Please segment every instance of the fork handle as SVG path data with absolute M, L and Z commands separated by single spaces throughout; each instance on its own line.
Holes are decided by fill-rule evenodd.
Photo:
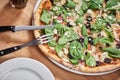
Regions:
M 15 26 L 0 26 L 0 32 L 10 31 L 15 32 Z
M 21 46 L 13 46 L 15 47 L 11 47 L 3 50 L 0 50 L 0 56 L 3 56 L 16 51 L 22 48 Z

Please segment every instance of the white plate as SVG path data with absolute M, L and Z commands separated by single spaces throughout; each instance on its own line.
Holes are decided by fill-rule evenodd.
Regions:
M 48 68 L 46 66 L 39 62 L 35 60 L 28 58 L 15 58 L 4 62 L 1 64 L 0 65 L 0 80 L 55 80 L 52 74 Z

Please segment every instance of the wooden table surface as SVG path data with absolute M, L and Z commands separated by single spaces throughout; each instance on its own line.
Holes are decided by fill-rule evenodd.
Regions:
M 116 71 L 116 72 L 105 75 L 99 76 L 87 76 L 75 74 L 67 71 L 59 67 L 50 61 L 49 60 L 48 58 L 44 56 L 37 46 L 33 46 L 31 47 L 27 47 L 22 49 L 18 51 L 2 57 L 0 57 L 0 63 L 1 63 L 7 60 L 18 57 L 25 57 L 32 58 L 41 62 L 49 68 L 53 74 L 56 80 L 120 80 L 120 70 Z M 20 10 L 12 8 L 11 8 L 9 4 L 8 5 L 9 0 L 0 0 L 0 26 L 7 25 L 31 25 L 32 19 L 32 13 L 34 6 L 36 2 L 36 0 L 28 0 L 28 2 L 27 6 L 23 9 L 18 9 Z M 0 33 L 0 50 L 10 47 L 15 46 L 21 44 L 22 44 L 31 40 L 34 39 L 34 36 L 32 31 L 19 31 L 21 32 L 16 32 L 14 33 L 10 32 L 6 32 Z

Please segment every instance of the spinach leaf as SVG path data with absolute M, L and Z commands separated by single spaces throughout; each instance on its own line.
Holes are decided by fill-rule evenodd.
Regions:
M 56 51 L 58 56 L 61 57 L 63 56 L 63 53 L 61 53 L 62 49 L 66 47 L 67 46 L 63 44 L 61 45 L 57 45 L 55 48 Z
M 115 17 L 116 16 L 111 14 L 103 19 L 106 21 L 104 22 L 112 24 L 117 22 Z
M 85 37 L 84 40 L 84 46 L 86 50 L 88 47 L 88 37 Z
M 57 44 L 55 40 L 53 40 L 49 42 L 48 45 L 52 47 L 55 47 Z
M 94 57 L 89 53 L 87 53 L 87 55 L 85 57 L 86 65 L 89 66 L 96 66 L 96 61 Z
M 96 22 L 92 25 L 91 24 L 92 31 L 93 31 L 96 32 L 94 31 L 99 32 L 105 28 L 106 23 L 104 19 L 102 18 L 97 18 Z
M 94 57 L 91 57 L 86 60 L 86 65 L 89 66 L 96 66 L 96 62 Z
M 87 30 L 84 24 L 81 29 L 81 32 L 84 37 L 88 36 L 87 35 Z
M 110 39 L 103 37 L 104 38 L 100 38 L 99 41 L 101 43 L 106 43 L 104 44 L 108 43 L 106 44 L 111 44 Z
M 104 48 L 101 50 L 108 52 L 110 53 L 108 54 L 116 55 L 120 55 L 120 50 L 115 48 Z
M 112 32 L 105 28 L 104 29 L 104 30 L 106 33 L 110 41 L 113 42 L 114 41 L 114 37 Z
M 77 65 L 79 63 L 79 59 L 70 59 L 70 62 L 73 64 Z
M 53 36 L 54 32 L 53 34 L 53 29 L 51 28 L 45 28 L 44 31 L 45 34 L 52 34 Z
M 101 9 L 102 8 L 102 4 L 104 0 L 91 0 L 91 3 L 89 8 L 94 10 L 97 9 Z
M 71 0 L 67 0 L 67 2 L 66 6 L 69 8 L 75 8 L 76 6 L 76 4 Z
M 85 12 L 85 10 L 86 12 L 89 7 L 91 3 L 92 2 L 88 1 L 83 0 L 82 3 L 81 9 Z
M 103 37 L 98 37 L 94 39 L 94 45 L 96 45 L 98 43 L 107 44 L 105 43 L 110 44 L 111 44 L 111 42 L 109 38 Z
M 40 20 L 47 24 L 49 24 L 50 20 L 51 20 L 51 16 L 49 12 L 50 11 L 44 10 L 43 9 L 42 14 Z
M 67 31 L 67 27 L 61 24 L 56 24 L 55 27 L 55 29 L 57 29 L 59 35 L 62 36 L 63 36 L 66 31 Z
M 80 17 L 78 19 L 77 18 L 75 22 L 78 26 L 78 24 L 83 24 L 84 18 L 82 16 Z
M 64 44 L 68 42 L 69 40 L 70 42 L 69 38 L 68 38 L 65 36 L 64 36 L 60 38 L 58 42 L 60 44 Z
M 84 60 L 84 54 L 83 53 L 81 44 L 77 41 L 73 41 L 70 45 L 70 54 L 73 58 L 74 59 L 79 59 Z
M 118 4 L 119 1 L 120 3 L 120 0 L 108 0 L 106 6 L 106 8 L 109 8 L 114 6 Z
M 120 58 L 120 55 L 119 55 L 107 54 L 110 56 L 116 58 Z
M 71 28 L 70 30 L 65 32 L 64 34 L 58 41 L 59 44 L 64 44 L 68 42 L 68 41 L 72 41 L 73 40 L 79 39 L 78 33 L 77 35 Z

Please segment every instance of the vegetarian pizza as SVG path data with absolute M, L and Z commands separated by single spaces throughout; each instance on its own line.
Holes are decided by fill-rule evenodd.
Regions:
M 38 8 L 34 15 L 34 24 L 37 25 L 46 25 L 53 24 L 54 28 L 47 28 L 40 30 L 36 30 L 34 31 L 35 37 L 38 37 L 45 34 L 51 34 L 53 38 L 52 41 L 46 44 L 38 45 L 39 47 L 45 55 L 51 58 L 61 64 L 71 69 L 84 72 L 103 72 L 113 70 L 117 68 L 120 68 L 120 0 L 42 0 L 41 3 Z

